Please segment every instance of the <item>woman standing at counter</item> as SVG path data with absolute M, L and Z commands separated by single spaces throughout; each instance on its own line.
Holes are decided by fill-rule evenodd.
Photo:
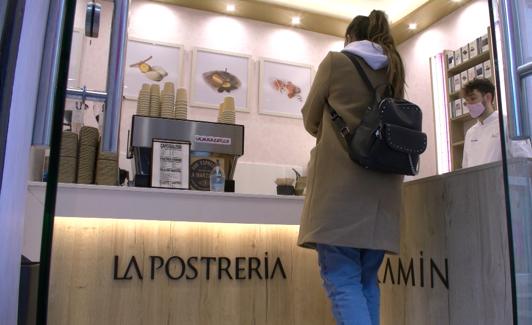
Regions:
M 377 281 L 377 272 L 384 256 L 385 251 L 397 253 L 399 249 L 399 228 L 402 176 L 367 170 L 352 161 L 331 120 L 326 105 L 331 105 L 350 127 L 359 125 L 365 111 L 373 100 L 373 95 L 366 87 L 360 75 L 349 58 L 344 53 L 330 52 L 321 63 L 302 112 L 306 130 L 317 139 L 315 148 L 311 152 L 307 193 L 303 210 L 298 242 L 300 246 L 317 249 L 321 275 L 327 292 L 332 304 L 333 313 L 338 324 L 379 324 L 380 292 Z M 364 70 L 375 88 L 382 91 L 387 87 L 378 87 L 389 84 L 393 87 L 394 97 L 403 97 L 405 78 L 403 63 L 396 49 L 384 12 L 373 10 L 369 16 L 356 16 L 346 30 L 344 51 L 357 55 Z

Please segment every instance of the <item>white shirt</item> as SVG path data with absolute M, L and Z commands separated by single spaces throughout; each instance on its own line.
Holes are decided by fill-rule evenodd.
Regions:
M 464 149 L 463 155 L 462 168 L 466 168 L 501 160 L 502 156 L 500 141 L 500 133 L 498 112 L 495 111 L 485 119 L 482 123 L 479 121 L 468 130 L 465 136 Z M 509 152 L 511 157 L 527 157 L 532 158 L 532 147 L 529 140 L 523 141 L 509 141 L 510 148 Z

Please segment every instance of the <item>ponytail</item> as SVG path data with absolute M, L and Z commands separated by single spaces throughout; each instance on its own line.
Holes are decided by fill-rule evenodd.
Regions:
M 398 52 L 393 38 L 390 32 L 390 28 L 385 13 L 379 10 L 373 10 L 368 17 L 368 26 L 367 33 L 369 41 L 379 44 L 382 48 L 385 55 L 387 55 L 389 62 L 387 70 L 388 74 L 388 79 L 393 88 L 394 97 L 404 97 L 405 74 L 403 62 Z

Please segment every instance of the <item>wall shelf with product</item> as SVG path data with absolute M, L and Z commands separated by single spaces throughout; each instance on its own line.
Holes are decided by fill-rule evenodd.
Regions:
M 492 42 L 489 27 L 486 34 L 455 50 L 448 50 L 444 51 L 445 63 L 445 73 L 447 101 L 448 105 L 449 147 L 451 162 L 451 170 L 456 170 L 461 168 L 464 146 L 465 133 L 470 127 L 476 123 L 476 120 L 470 116 L 465 102 L 460 93 L 462 86 L 471 80 L 478 78 L 487 78 L 494 82 L 493 69 Z

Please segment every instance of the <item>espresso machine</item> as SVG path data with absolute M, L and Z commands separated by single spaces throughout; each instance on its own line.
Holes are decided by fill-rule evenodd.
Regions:
M 176 119 L 134 115 L 128 141 L 128 158 L 133 159 L 132 166 L 134 177 L 134 185 L 138 187 L 149 187 L 151 177 L 152 139 L 159 139 L 190 142 L 190 153 L 191 163 L 199 159 L 208 160 L 218 160 L 221 164 L 225 173 L 226 181 L 232 182 L 238 158 L 244 154 L 244 129 L 243 125 Z M 191 189 L 202 190 L 208 190 L 208 184 L 201 180 L 191 185 Z

